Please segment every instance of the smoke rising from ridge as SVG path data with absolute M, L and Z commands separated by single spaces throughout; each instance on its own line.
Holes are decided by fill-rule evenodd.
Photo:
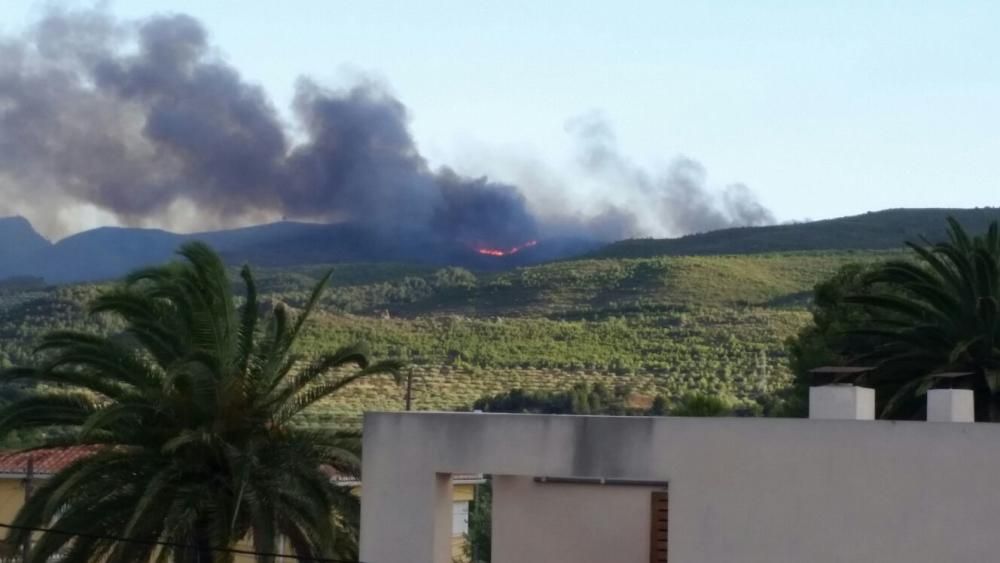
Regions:
M 705 169 L 694 160 L 682 157 L 674 160 L 666 170 L 658 174 L 652 173 L 631 161 L 619 151 L 613 130 L 600 114 L 593 113 L 570 120 L 566 129 L 575 136 L 579 145 L 578 163 L 588 173 L 616 189 L 627 202 L 620 205 L 634 214 L 635 229 L 640 233 L 661 236 L 675 236 L 736 226 L 755 226 L 775 223 L 774 215 L 759 203 L 749 188 L 741 184 L 728 185 L 721 193 L 721 202 L 707 185 Z
M 292 137 L 264 90 L 244 80 L 236 69 L 214 55 L 204 26 L 187 15 L 160 16 L 134 23 L 116 21 L 103 11 L 52 11 L 21 37 L 0 38 L 0 187 L 0 212 L 25 214 L 50 234 L 66 234 L 76 226 L 54 210 L 84 205 L 129 226 L 169 222 L 172 215 L 185 215 L 185 223 L 203 227 L 272 220 L 279 217 L 308 220 L 360 222 L 379 237 L 512 246 L 541 235 L 564 234 L 601 238 L 660 233 L 679 234 L 738 224 L 758 224 L 774 220 L 745 187 L 728 187 L 720 202 L 709 196 L 700 167 L 692 161 L 678 161 L 664 179 L 651 176 L 619 154 L 607 124 L 595 119 L 577 122 L 572 130 L 584 146 L 582 162 L 589 173 L 630 192 L 627 203 L 606 204 L 602 211 L 585 215 L 568 210 L 535 209 L 527 191 L 509 184 L 462 176 L 446 168 L 432 169 L 420 153 L 409 130 L 406 107 L 377 84 L 364 82 L 336 91 L 304 78 L 298 82 L 292 110 L 303 137 Z

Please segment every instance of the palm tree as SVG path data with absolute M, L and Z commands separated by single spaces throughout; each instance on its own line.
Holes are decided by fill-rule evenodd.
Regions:
M 850 330 L 853 335 L 873 339 L 873 350 L 854 359 L 859 364 L 876 363 L 877 369 L 870 378 L 882 394 L 889 397 L 884 409 L 885 413 L 913 408 L 914 399 L 938 384 L 974 389 L 976 399 L 976 417 L 980 420 L 1000 420 L 1000 346 L 1000 233 L 995 221 L 984 235 L 970 237 L 955 219 L 949 219 L 948 241 L 937 244 L 908 244 L 915 254 L 915 261 L 895 260 L 882 264 L 866 281 L 867 286 L 879 290 L 849 298 L 852 303 L 868 306 L 875 314 L 871 326 Z
M 59 429 L 40 448 L 91 443 L 97 452 L 69 466 L 39 487 L 13 520 L 15 526 L 49 528 L 78 534 L 43 533 L 34 539 L 29 560 L 40 563 L 59 550 L 68 554 L 63 562 L 104 561 L 121 563 L 150 560 L 199 563 L 232 561 L 233 554 L 220 551 L 250 536 L 256 551 L 272 553 L 284 539 L 300 557 L 352 558 L 355 553 L 358 504 L 350 492 L 330 483 L 329 468 L 356 475 L 359 465 L 359 434 L 296 426 L 296 415 L 362 377 L 397 370 L 396 362 L 370 364 L 362 347 L 347 347 L 305 365 L 292 350 L 330 275 L 320 281 L 300 313 L 294 317 L 280 304 L 262 323 L 254 280 L 248 267 L 240 273 L 246 289 L 242 307 L 237 305 L 222 261 L 207 245 L 191 242 L 178 251 L 185 260 L 136 272 L 92 303 L 91 311 L 119 316 L 127 328 L 112 338 L 64 330 L 47 334 L 38 349 L 45 355 L 39 366 L 6 371 L 2 381 L 21 380 L 37 384 L 35 393 L 0 410 L 0 435 L 15 430 Z M 25 532 L 13 529 L 7 541 L 18 546 L 27 539 Z M 158 541 L 171 545 L 116 541 L 110 537 Z M 345 373 L 341 367 L 350 365 L 360 368 Z

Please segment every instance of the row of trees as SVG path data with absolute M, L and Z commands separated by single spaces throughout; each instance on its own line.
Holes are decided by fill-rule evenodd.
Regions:
M 752 409 L 739 405 L 728 396 L 692 393 L 671 404 L 661 395 L 656 395 L 648 405 L 634 397 L 629 387 L 621 385 L 611 388 L 605 385 L 580 383 L 565 391 L 527 391 L 518 388 L 492 396 L 479 399 L 473 404 L 472 409 L 487 412 L 549 414 L 663 416 L 721 416 L 734 415 L 751 416 L 758 413 Z

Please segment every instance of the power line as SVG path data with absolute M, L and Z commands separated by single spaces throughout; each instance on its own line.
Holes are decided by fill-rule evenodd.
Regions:
M 136 538 L 81 532 L 73 532 L 51 528 L 12 525 L 7 523 L 0 523 L 0 528 L 4 528 L 24 531 L 52 533 L 95 539 L 100 539 L 126 543 L 133 543 L 203 550 L 240 555 L 249 555 L 291 559 L 313 563 L 364 563 L 360 561 L 317 557 L 305 557 L 286 554 L 218 547 L 202 547 L 184 543 L 158 540 Z

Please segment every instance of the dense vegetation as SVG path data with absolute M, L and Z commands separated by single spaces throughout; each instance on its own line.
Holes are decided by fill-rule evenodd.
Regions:
M 910 243 L 911 257 L 907 260 L 890 260 L 876 265 L 847 267 L 818 287 L 813 324 L 805 327 L 791 344 L 791 364 L 801 381 L 808 369 L 819 364 L 867 365 L 875 369 L 864 375 L 865 383 L 876 387 L 883 416 L 923 417 L 924 392 L 937 386 L 968 388 L 975 391 L 977 420 L 1000 420 L 1000 236 L 997 222 L 983 233 L 969 233 L 956 222 L 950 222 L 948 241 L 935 244 Z
M 976 419 L 1000 421 L 1000 224 L 994 221 L 984 233 L 969 234 L 957 221 L 950 220 L 949 241 L 932 245 L 908 244 L 915 255 L 913 261 L 895 260 L 881 264 L 865 283 L 866 288 L 885 288 L 852 297 L 851 303 L 873 309 L 872 323 L 851 328 L 851 335 L 875 340 L 872 350 L 858 360 L 878 366 L 870 380 L 888 397 L 887 410 L 891 412 L 897 404 L 937 386 L 959 387 L 973 390 L 976 398 Z
M 620 386 L 614 389 L 599 384 L 576 384 L 570 390 L 544 392 L 516 389 L 489 397 L 484 397 L 474 403 L 473 409 L 485 412 L 512 413 L 631 415 L 653 414 L 661 415 L 666 413 L 666 403 L 662 397 L 658 396 L 649 404 L 637 404 L 628 388 Z
M 747 409 L 792 383 L 784 341 L 811 320 L 807 307 L 814 285 L 848 263 L 872 263 L 899 255 L 898 251 L 879 252 L 799 253 L 736 256 L 574 260 L 487 274 L 456 268 L 437 268 L 391 264 L 347 264 L 334 266 L 330 285 L 299 345 L 307 356 L 327 352 L 344 342 L 367 341 L 375 357 L 404 359 L 412 368 L 414 409 L 468 408 L 478 399 L 516 389 L 541 392 L 567 390 L 580 383 L 622 387 L 649 402 L 659 394 L 671 405 L 687 394 L 725 394 Z M 121 329 L 112 318 L 88 317 L 82 305 L 104 289 L 95 284 L 0 291 L 0 365 L 24 363 L 41 334 L 52 328 L 91 329 L 106 333 Z M 258 283 L 262 312 L 282 303 L 292 310 L 302 307 L 325 266 L 259 270 Z M 403 393 L 390 378 L 373 378 L 360 384 L 356 391 L 326 403 L 326 410 L 305 416 L 305 423 L 324 423 L 332 414 L 355 415 L 363 409 L 402 409 Z M 4 390 L 9 399 L 18 389 L 9 387 Z

